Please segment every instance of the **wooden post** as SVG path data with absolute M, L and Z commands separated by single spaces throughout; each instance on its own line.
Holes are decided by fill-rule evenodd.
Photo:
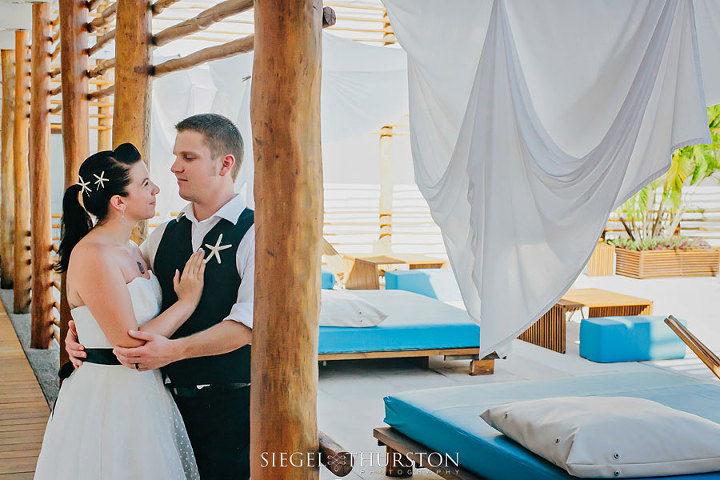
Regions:
M 65 162 L 65 188 L 77 182 L 79 166 L 88 155 L 89 149 L 88 107 L 87 96 L 88 91 L 87 68 L 88 35 L 85 27 L 88 17 L 87 3 L 83 0 L 59 0 L 61 64 L 62 114 L 63 146 Z M 64 342 L 68 327 L 67 323 L 71 317 L 66 295 L 65 277 L 63 273 L 61 284 L 60 327 L 60 364 L 64 363 L 68 358 L 64 348 Z
M 115 51 L 116 51 L 114 112 L 113 121 L 113 146 L 116 147 L 122 143 L 129 142 L 135 144 L 147 166 L 149 159 L 149 138 L 151 95 L 151 24 L 152 16 L 148 0 L 118 0 L 116 23 Z M 147 221 L 143 221 L 133 234 L 133 239 L 139 243 L 147 236 Z
M 14 202 L 14 162 L 12 141 L 13 137 L 14 101 L 14 50 L 7 50 L 3 49 L 0 53 L 2 68 L 2 118 L 0 132 L 1 156 L 2 154 L 0 176 L 1 183 L 0 218 L 0 287 L 4 289 L 12 288 L 13 284 L 14 260 L 14 225 L 15 221 Z
M 304 479 L 318 478 L 318 460 L 305 461 L 301 467 L 282 467 L 280 463 L 263 465 L 262 452 L 297 452 L 304 459 L 312 458 L 318 450 L 318 434 L 316 421 L 318 324 L 323 203 L 320 127 L 321 32 L 322 10 L 321 0 L 256 0 L 254 12 L 256 36 L 251 104 L 255 162 L 256 238 L 255 305 L 253 336 L 251 407 L 251 475 L 253 480 Z
M 383 9 L 383 46 L 392 45 L 396 43 L 396 39 L 386 10 Z
M 29 250 L 30 218 L 28 165 L 28 110 L 27 105 L 29 101 L 29 67 L 27 47 L 27 31 L 17 30 L 15 35 L 16 45 L 15 98 L 14 133 L 13 142 L 15 195 L 14 270 L 14 313 L 27 313 L 30 301 L 31 275 L 30 254 Z
M 50 130 L 49 114 L 50 60 L 51 12 L 49 3 L 34 3 L 32 8 L 31 90 L 30 133 L 31 140 L 29 154 L 31 198 L 32 291 L 31 314 L 31 347 L 44 349 L 48 348 L 52 334 L 52 306 L 53 302 L 52 279 L 50 188 L 50 163 L 49 152 Z
M 98 105 L 97 109 L 98 117 L 98 126 L 102 128 L 98 128 L 97 147 L 98 151 L 112 150 L 112 133 L 111 129 L 112 125 L 112 109 L 106 102 L 102 101 Z M 106 73 L 99 77 L 102 80 L 110 80 L 110 74 Z
M 87 158 L 89 150 L 88 119 L 88 104 L 87 100 L 88 82 L 86 74 L 88 61 L 87 57 L 88 37 L 85 27 L 88 17 L 87 6 L 85 0 L 59 0 L 61 56 L 62 108 L 63 142 L 65 165 L 65 184 L 66 188 L 78 181 L 78 173 L 80 164 Z
M 103 128 L 98 128 L 97 139 L 97 150 L 101 151 L 112 150 L 112 133 L 111 129 L 112 121 L 112 111 L 107 101 L 100 101 L 97 108 L 98 120 L 98 126 Z M 102 82 L 108 82 L 111 78 L 109 72 L 105 71 L 97 78 Z M 100 31 L 104 33 L 110 29 L 104 26 Z M 114 65 L 114 60 L 112 62 Z
M 381 187 L 379 208 L 380 218 L 380 229 L 379 238 L 374 247 L 374 253 L 379 254 L 383 253 L 386 254 L 392 252 L 392 213 L 393 179 L 392 144 L 393 126 L 384 126 L 381 130 L 379 144 L 380 142 L 380 166 L 379 170 Z

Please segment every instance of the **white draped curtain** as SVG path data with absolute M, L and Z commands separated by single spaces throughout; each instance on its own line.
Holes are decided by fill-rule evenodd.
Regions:
M 153 81 L 151 136 L 151 174 L 160 187 L 158 210 L 164 220 L 184 206 L 185 202 L 178 197 L 175 179 L 170 170 L 173 160 L 172 152 L 175 136 L 174 124 L 192 114 L 212 112 L 225 115 L 236 123 L 245 141 L 245 158 L 235 187 L 244 195 L 249 205 L 254 205 L 252 185 L 254 173 L 250 113 L 250 96 L 253 56 L 251 52 L 209 63 L 162 77 Z M 403 49 L 366 45 L 323 32 L 323 64 L 321 110 L 322 139 L 324 146 L 361 134 L 368 134 L 400 119 L 408 112 L 407 63 Z M 193 44 L 179 42 L 177 46 L 170 44 L 161 48 L 155 55 L 154 64 L 185 53 Z M 354 162 L 365 161 L 349 151 L 347 157 L 335 161 Z
M 433 0 L 384 0 L 394 31 L 408 58 L 411 140 L 416 181 L 440 229 L 469 314 L 481 325 L 481 354 L 505 351 L 509 342 L 542 316 L 570 287 L 589 258 L 610 212 L 652 179 L 668 170 L 672 150 L 690 144 L 710 142 L 705 105 L 720 102 L 720 68 L 716 60 L 720 27 L 720 4 L 710 1 L 545 0 L 539 3 L 520 0 L 456 0 L 450 3 Z

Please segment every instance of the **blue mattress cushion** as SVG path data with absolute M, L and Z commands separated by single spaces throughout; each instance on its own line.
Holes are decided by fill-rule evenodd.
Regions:
M 461 294 L 452 270 L 448 268 L 443 268 L 439 269 L 416 269 L 404 271 L 394 271 L 385 273 L 386 290 L 402 290 L 409 291 L 440 300 L 446 302 L 457 302 L 462 301 Z
M 363 328 L 341 327 L 319 327 L 319 354 L 384 351 L 436 349 L 443 348 L 479 348 L 480 327 L 471 320 L 466 311 L 427 297 L 410 292 L 395 290 L 349 290 L 352 294 L 366 300 L 388 316 L 383 322 L 376 326 Z
M 614 316 L 582 319 L 580 329 L 580 356 L 596 362 L 618 362 L 681 358 L 685 356 L 685 345 L 680 339 L 664 322 L 665 316 Z M 678 319 L 685 326 L 686 321 Z
M 670 407 L 691 413 L 720 423 L 720 386 L 677 374 L 664 372 L 648 367 L 648 372 L 577 377 L 535 382 L 515 382 L 453 387 L 399 393 L 385 398 L 385 422 L 403 434 L 437 452 L 458 460 L 461 467 L 490 480 L 532 479 L 536 480 L 573 478 L 565 471 L 527 450 L 485 423 L 479 415 L 488 408 L 515 401 L 565 396 L 628 396 L 653 400 Z M 720 479 L 720 472 L 705 474 L 668 476 L 660 478 L 695 480 Z
M 335 282 L 335 276 L 332 272 L 322 271 L 321 274 L 321 289 L 333 289 Z

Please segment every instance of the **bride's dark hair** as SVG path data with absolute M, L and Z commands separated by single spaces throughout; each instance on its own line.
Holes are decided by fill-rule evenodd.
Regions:
M 65 191 L 63 199 L 63 214 L 61 222 L 61 242 L 58 249 L 59 260 L 55 267 L 55 271 L 62 272 L 67 271 L 71 251 L 80 240 L 92 229 L 94 225 L 90 214 L 96 218 L 96 224 L 103 223 L 108 213 L 110 200 L 114 195 L 127 196 L 126 188 L 130 183 L 130 167 L 140 160 L 141 156 L 136 147 L 129 143 L 125 143 L 110 151 L 101 151 L 90 156 L 81 165 L 79 171 L 79 183 L 72 185 Z M 82 195 L 83 204 L 78 200 Z

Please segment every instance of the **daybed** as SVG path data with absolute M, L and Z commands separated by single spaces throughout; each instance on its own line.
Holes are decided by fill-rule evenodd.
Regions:
M 464 310 L 446 304 L 440 301 L 410 292 L 395 290 L 352 290 L 351 293 L 367 301 L 389 316 L 377 326 L 360 328 L 346 327 L 320 327 L 319 342 L 319 361 L 350 359 L 412 357 L 427 358 L 434 355 L 461 356 L 471 359 L 471 375 L 492 374 L 494 359 L 478 359 L 479 347 L 479 326 L 472 321 Z
M 406 454 L 417 463 L 424 459 L 424 467 L 430 467 L 427 461 L 430 451 L 448 455 L 450 460 L 433 470 L 444 478 L 513 480 L 518 479 L 566 479 L 573 478 L 566 472 L 520 446 L 486 424 L 479 416 L 485 409 L 514 401 L 565 396 L 625 396 L 649 399 L 673 408 L 695 414 L 715 422 L 720 422 L 720 388 L 717 384 L 668 372 L 649 370 L 641 373 L 585 376 L 546 381 L 504 383 L 454 387 L 400 393 L 385 398 L 386 422 L 391 428 L 376 428 L 373 433 L 381 445 L 386 445 L 390 454 L 395 451 Z M 720 479 L 720 472 L 703 474 L 661 477 L 667 480 L 684 478 L 690 480 Z M 395 465 L 394 473 L 407 472 L 408 468 Z M 454 459 L 458 459 L 459 467 L 454 466 Z

